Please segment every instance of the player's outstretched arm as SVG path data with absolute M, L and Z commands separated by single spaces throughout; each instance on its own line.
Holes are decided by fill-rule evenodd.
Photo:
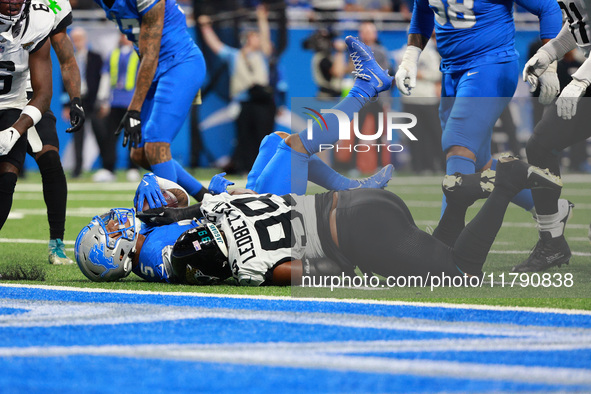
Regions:
M 213 29 L 212 25 L 212 21 L 210 17 L 206 15 L 201 15 L 198 19 L 198 23 L 200 27 L 201 33 L 204 40 L 207 45 L 216 55 L 220 53 L 223 49 L 224 45 L 219 38 Z
M 67 33 L 65 28 L 51 35 L 51 44 L 57 56 L 60 66 L 64 87 L 70 98 L 70 121 L 71 127 L 66 130 L 69 133 L 81 130 L 85 121 L 85 115 L 80 97 L 81 95 L 81 80 L 79 68 L 75 58 L 73 45 Z

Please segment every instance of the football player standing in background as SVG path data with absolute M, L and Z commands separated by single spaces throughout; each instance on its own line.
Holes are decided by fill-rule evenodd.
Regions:
M 29 144 L 28 152 L 37 162 L 42 177 L 43 195 L 47 209 L 50 237 L 48 248 L 48 257 L 49 263 L 58 265 L 75 263 L 65 253 L 64 239 L 67 201 L 67 184 L 65 175 L 59 155 L 59 140 L 57 135 L 55 114 L 50 110 L 43 114 L 41 121 L 29 131 L 29 139 L 40 138 L 42 145 L 41 151 L 37 151 L 32 148 L 33 144 Z M 80 72 L 74 54 L 73 46 L 67 33 L 67 28 L 72 22 L 71 6 L 67 0 L 44 0 L 40 8 L 49 12 L 55 16 L 53 28 L 49 35 L 51 43 L 59 61 L 64 87 L 70 98 L 70 121 L 71 127 L 65 131 L 69 133 L 77 132 L 83 128 L 85 117 L 81 101 L 81 85 Z M 27 95 L 31 96 L 33 92 L 31 86 L 28 86 Z
M 205 76 L 205 63 L 201 52 L 187 32 L 185 15 L 174 0 L 95 0 L 105 11 L 107 18 L 116 22 L 121 32 L 125 34 L 139 52 L 140 59 L 135 90 L 127 111 L 116 132 L 118 134 L 124 130 L 123 146 L 130 144 L 132 160 L 143 167 L 150 170 L 158 176 L 178 183 L 192 196 L 200 201 L 207 190 L 181 166 L 171 155 L 170 144 L 179 131 L 201 86 Z
M 408 45 L 395 78 L 398 89 L 405 95 L 410 95 L 416 83 L 418 58 L 435 28 L 438 50 L 441 56 L 442 88 L 440 110 L 440 119 L 442 126 L 442 147 L 446 155 L 446 174 L 450 175 L 455 173 L 470 174 L 490 167 L 495 168 L 496 163 L 491 162 L 491 140 L 493 126 L 515 92 L 519 75 L 518 54 L 515 48 L 515 28 L 513 16 L 514 2 L 539 17 L 541 39 L 546 41 L 558 35 L 562 21 L 560 8 L 555 0 L 465 0 L 461 3 L 456 0 L 416 0 L 408 37 Z M 545 77 L 550 80 L 546 86 L 551 89 L 541 92 L 540 99 L 547 104 L 556 96 L 559 87 L 555 62 Z M 527 210 L 534 208 L 529 190 L 519 194 L 513 202 Z M 484 99 L 472 99 L 477 96 Z M 445 206 L 444 196 L 442 212 Z
M 532 89 L 536 89 L 537 85 L 544 89 L 547 82 L 546 73 L 552 72 L 551 65 L 570 51 L 578 47 L 582 50 L 587 59 L 572 76 L 572 80 L 563 90 L 553 106 L 546 107 L 542 119 L 535 128 L 534 133 L 528 141 L 526 149 L 529 163 L 547 168 L 554 174 L 560 175 L 560 154 L 565 148 L 591 137 L 591 114 L 588 98 L 580 104 L 585 108 L 577 110 L 578 102 L 583 95 L 589 96 L 591 81 L 591 61 L 589 57 L 591 50 L 591 29 L 589 24 L 591 0 L 562 0 L 558 3 L 565 14 L 567 21 L 556 38 L 545 45 L 527 62 L 523 74 L 524 79 L 530 82 Z M 567 200 L 560 199 L 560 191 L 537 191 L 532 191 L 535 206 L 539 232 L 539 240 L 531 254 L 524 262 L 513 268 L 513 272 L 533 272 L 568 263 L 571 256 L 571 251 L 564 237 L 565 224 L 571 208 Z M 567 123 L 575 116 L 581 118 L 581 123 L 588 126 L 579 128 L 569 127 Z
M 50 45 L 47 39 L 54 25 L 54 14 L 50 12 L 44 4 L 28 0 L 0 1 L 0 59 L 1 63 L 0 78 L 2 85 L 0 92 L 0 141 L 0 229 L 3 227 L 11 208 L 17 178 L 25 159 L 27 148 L 27 130 L 37 124 L 49 107 L 52 94 L 52 67 L 50 55 Z M 27 81 L 29 70 L 33 94 L 31 100 L 27 100 Z M 33 151 L 40 151 L 43 145 L 38 137 L 32 144 Z

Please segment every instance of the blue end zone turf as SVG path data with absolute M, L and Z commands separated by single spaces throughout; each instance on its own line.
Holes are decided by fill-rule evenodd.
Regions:
M 45 391 L 58 392 L 237 392 L 480 392 L 591 391 L 591 315 L 583 312 L 535 312 L 511 308 L 476 308 L 445 306 L 422 306 L 399 303 L 324 301 L 193 295 L 70 290 L 0 285 L 0 386 L 3 392 Z

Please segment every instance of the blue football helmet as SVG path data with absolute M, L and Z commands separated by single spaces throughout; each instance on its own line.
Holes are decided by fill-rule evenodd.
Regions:
M 136 209 L 115 208 L 102 215 L 95 216 L 89 224 L 82 229 L 75 242 L 75 257 L 79 267 L 83 274 L 92 281 L 98 282 L 113 281 L 126 277 L 132 271 L 132 260 L 135 254 L 137 240 L 141 226 L 141 222 L 135 218 Z M 112 219 L 115 223 L 116 229 L 112 231 L 107 230 L 107 225 Z

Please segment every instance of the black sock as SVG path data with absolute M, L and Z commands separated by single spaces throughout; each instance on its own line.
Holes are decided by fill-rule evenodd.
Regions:
M 453 256 L 457 266 L 462 272 L 473 275 L 480 275 L 482 267 L 498 232 L 502 224 L 505 213 L 508 206 L 515 193 L 497 185 L 481 209 L 475 217 L 464 229 L 459 236 L 453 248 Z
M 6 220 L 11 209 L 13 198 L 14 191 L 16 184 L 18 178 L 16 174 L 11 172 L 8 172 L 0 174 L 0 229 L 2 228 Z
M 433 237 L 437 238 L 448 246 L 453 247 L 457 239 L 465 226 L 465 217 L 468 206 L 466 205 L 454 203 L 449 199 L 443 215 L 437 227 L 433 233 Z
M 58 238 L 63 239 L 64 235 L 67 197 L 67 187 L 66 178 L 63 170 L 58 152 L 50 150 L 37 159 L 42 178 L 44 200 L 47 207 L 47 213 L 50 230 L 50 239 Z

